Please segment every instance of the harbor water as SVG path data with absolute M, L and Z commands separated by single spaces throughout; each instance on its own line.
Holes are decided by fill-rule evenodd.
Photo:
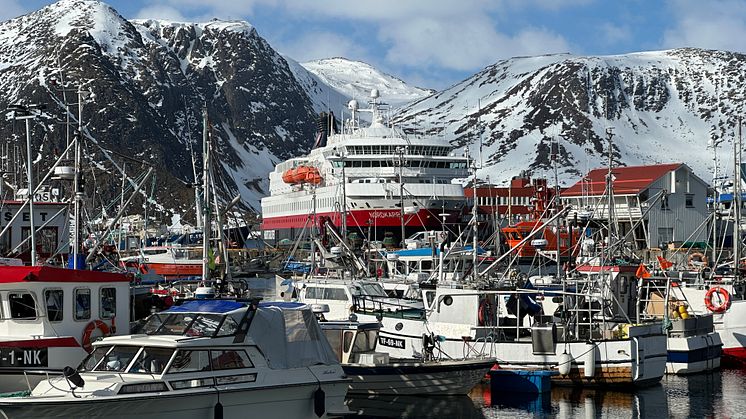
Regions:
M 551 392 L 539 395 L 517 393 L 491 394 L 489 384 L 485 383 L 474 389 L 469 397 L 417 397 L 413 396 L 391 397 L 356 397 L 347 399 L 348 407 L 357 414 L 352 417 L 377 418 L 465 419 L 488 418 L 706 418 L 741 418 L 746 416 L 746 370 L 724 370 L 716 373 L 687 376 L 665 376 L 660 385 L 637 390 L 623 391 L 554 387 Z

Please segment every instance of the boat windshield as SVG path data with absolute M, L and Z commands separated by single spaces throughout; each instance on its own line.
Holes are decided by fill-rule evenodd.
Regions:
M 354 341 L 352 353 L 356 354 L 374 351 L 376 347 L 378 334 L 378 330 L 371 330 L 367 331 L 359 331 L 356 336 Z
M 381 285 L 376 283 L 364 283 L 355 285 L 355 289 L 358 295 L 380 297 L 388 297 L 385 291 Z
M 230 316 L 218 314 L 198 313 L 158 313 L 149 317 L 146 323 L 142 326 L 143 333 L 151 335 L 174 335 L 197 336 L 227 336 L 235 334 L 238 328 L 236 321 Z
M 92 353 L 87 356 L 78 368 L 79 372 L 102 371 L 153 374 L 161 374 L 171 358 L 175 350 L 170 348 L 165 348 L 130 346 L 98 346 Z M 126 368 L 131 364 L 129 369 Z

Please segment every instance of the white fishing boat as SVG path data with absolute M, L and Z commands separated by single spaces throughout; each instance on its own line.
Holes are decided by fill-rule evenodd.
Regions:
M 130 309 L 129 278 L 121 274 L 83 270 L 64 269 L 45 266 L 0 266 L 0 304 L 3 314 L 3 320 L 0 324 L 0 393 L 22 390 L 34 385 L 49 375 L 59 374 L 65 366 L 77 364 L 91 351 L 91 341 L 101 336 L 129 333 Z
M 466 395 L 483 379 L 485 375 L 495 364 L 495 358 L 432 360 L 394 359 L 389 357 L 386 353 L 376 352 L 380 323 L 361 323 L 350 321 L 346 322 L 320 322 L 321 327 L 343 366 L 344 371 L 352 379 L 349 394 L 402 395 L 425 395 L 429 396 L 440 395 Z
M 349 383 L 308 306 L 295 303 L 277 303 L 259 304 L 255 301 L 204 300 L 190 302 L 151 316 L 143 328 L 144 334 L 105 338 L 94 343 L 95 351 L 75 369 L 67 368 L 63 375 L 40 382 L 27 396 L 0 399 L 0 410 L 5 418 L 91 417 L 112 418 L 231 418 L 248 416 L 298 418 L 326 417 L 345 412 L 344 399 Z
M 437 356 L 464 358 L 486 355 L 497 357 L 500 367 L 554 370 L 561 372 L 551 379 L 560 384 L 582 386 L 643 386 L 658 383 L 664 375 L 666 364 L 666 339 L 660 322 L 637 326 L 610 322 L 605 326 L 602 320 L 585 315 L 591 302 L 586 293 L 525 289 L 497 291 L 452 287 L 422 288 L 425 311 L 393 313 L 380 310 L 379 306 L 361 298 L 357 299 L 356 315 L 361 322 L 380 320 L 382 324 L 378 348 L 396 358 L 424 358 L 429 351 Z M 570 324 L 554 316 L 542 314 L 541 303 L 563 295 L 575 301 L 576 313 L 581 316 Z

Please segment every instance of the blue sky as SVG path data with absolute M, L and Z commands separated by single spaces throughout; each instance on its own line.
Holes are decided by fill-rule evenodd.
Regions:
M 515 56 L 568 52 L 576 54 L 603 55 L 690 46 L 746 52 L 746 1 L 742 0 L 329 0 L 110 0 L 106 2 L 127 18 L 157 18 L 186 21 L 202 21 L 214 18 L 247 20 L 277 50 L 299 61 L 338 56 L 365 61 L 408 82 L 424 87 L 440 89 L 457 82 L 499 60 Z M 0 0 L 0 18 L 4 20 L 42 7 L 53 1 L 35 0 Z

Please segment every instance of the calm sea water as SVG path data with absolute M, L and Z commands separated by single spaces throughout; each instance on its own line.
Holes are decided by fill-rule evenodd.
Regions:
M 746 370 L 725 370 L 721 372 L 684 377 L 665 377 L 660 385 L 635 391 L 622 392 L 618 391 L 588 390 L 554 387 L 551 393 L 541 396 L 517 394 L 490 394 L 489 384 L 483 384 L 473 390 L 469 397 L 377 397 L 348 398 L 348 407 L 357 413 L 357 417 L 378 418 L 466 419 L 491 418 L 665 418 L 746 418 Z
M 617 391 L 589 390 L 554 387 L 551 392 L 540 396 L 515 393 L 491 394 L 489 383 L 482 384 L 473 390 L 469 396 L 457 397 L 426 397 L 404 396 L 380 397 L 354 397 L 347 400 L 348 408 L 357 414 L 352 417 L 364 418 L 455 419 L 504 418 L 518 419 L 525 418 L 713 418 L 721 419 L 746 418 L 746 370 L 725 370 L 714 373 L 685 376 L 665 376 L 660 385 L 634 391 Z M 253 294 L 269 300 L 273 299 L 275 283 L 273 278 L 256 278 L 250 281 Z

